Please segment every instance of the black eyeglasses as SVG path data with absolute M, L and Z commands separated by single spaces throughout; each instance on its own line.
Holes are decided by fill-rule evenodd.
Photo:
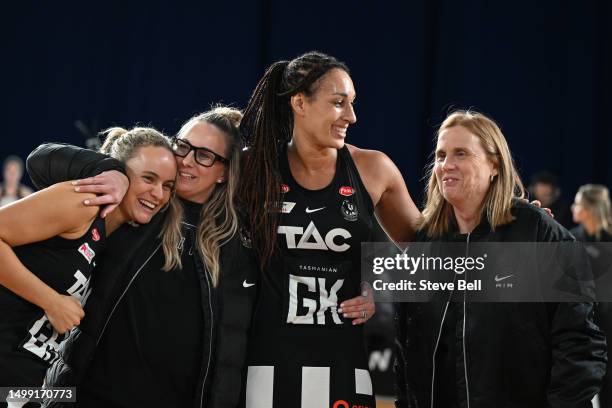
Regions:
M 181 157 L 186 157 L 193 149 L 195 161 L 199 164 L 206 167 L 210 167 L 214 165 L 215 161 L 218 161 L 225 164 L 229 164 L 229 160 L 209 149 L 205 147 L 197 147 L 190 144 L 187 140 L 177 138 L 173 138 L 171 146 L 174 154 Z

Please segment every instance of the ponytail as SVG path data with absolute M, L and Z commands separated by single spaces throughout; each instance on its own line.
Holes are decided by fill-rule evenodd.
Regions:
M 280 96 L 283 90 L 283 74 L 288 64 L 287 60 L 271 64 L 257 85 L 245 110 L 240 129 L 249 151 L 245 154 L 239 193 L 240 201 L 249 215 L 249 226 L 253 242 L 253 247 L 258 249 L 259 257 L 263 267 L 274 251 L 278 224 L 278 215 L 281 179 L 278 158 L 282 146 L 290 140 L 293 126 L 293 118 L 289 103 L 289 96 Z

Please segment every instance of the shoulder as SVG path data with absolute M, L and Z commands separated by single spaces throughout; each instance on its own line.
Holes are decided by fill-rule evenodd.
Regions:
M 399 181 L 403 181 L 400 171 L 390 158 L 383 152 L 375 150 L 363 149 L 347 144 L 348 150 L 364 182 L 369 189 L 374 189 L 378 187 L 385 188 Z
M 562 226 L 543 210 L 521 200 L 515 199 L 512 206 L 512 213 L 515 219 L 512 223 L 515 227 L 519 227 L 533 229 L 537 234 L 537 241 L 543 242 L 570 241 L 575 240 L 569 231 Z
M 11 247 L 44 240 L 57 235 L 70 239 L 77 238 L 85 233 L 98 214 L 99 208 L 85 206 L 82 201 L 95 195 L 76 193 L 70 182 L 63 182 L 51 186 L 28 196 L 0 209 L 0 221 L 3 237 Z
M 521 219 L 540 220 L 544 220 L 546 217 L 551 218 L 545 211 L 529 203 L 519 199 L 513 199 L 511 212 L 514 216 Z
M 95 198 L 97 196 L 92 193 L 78 193 L 74 191 L 74 187 L 69 181 L 55 184 L 48 188 L 52 190 L 55 198 L 52 198 L 52 202 L 61 209 L 62 214 L 65 214 L 66 218 L 72 221 L 72 228 L 60 236 L 68 238 L 80 237 L 90 226 L 93 221 L 99 214 L 99 206 L 87 206 L 83 204 L 83 200 Z M 25 198 L 33 196 L 30 195 Z
M 389 166 L 394 166 L 394 165 L 390 158 L 384 153 L 380 151 L 367 149 L 362 149 L 352 145 L 346 144 L 347 148 L 353 159 L 358 167 L 368 167 Z
M 48 208 L 54 208 L 67 213 L 76 209 L 78 214 L 90 214 L 92 219 L 98 212 L 99 208 L 95 206 L 88 207 L 83 204 L 84 200 L 96 197 L 94 193 L 77 193 L 70 181 L 67 181 L 54 184 L 27 196 L 18 201 L 28 206 L 40 206 Z
M 67 181 L 65 182 L 57 183 L 41 191 L 50 190 L 54 196 L 55 195 L 62 197 L 62 202 L 71 206 L 78 206 L 80 213 L 87 214 L 92 218 L 96 216 L 99 211 L 99 207 L 95 206 L 84 206 L 82 201 L 89 199 L 95 198 L 97 194 L 91 193 L 80 193 L 75 191 L 71 181 Z
M 48 212 L 49 215 L 54 217 L 65 226 L 69 227 L 65 234 L 61 234 L 66 238 L 70 238 L 74 235 L 78 236 L 89 228 L 92 221 L 97 217 L 99 210 L 99 206 L 87 206 L 83 204 L 84 200 L 96 197 L 94 193 L 79 193 L 74 191 L 74 186 L 68 181 L 54 184 L 40 191 L 25 197 L 23 201 L 35 200 L 34 207 L 53 207 L 53 211 Z

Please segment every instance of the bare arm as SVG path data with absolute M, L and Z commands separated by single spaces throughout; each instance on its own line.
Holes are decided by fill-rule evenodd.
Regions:
M 361 178 L 371 198 L 377 216 L 381 225 L 389 237 L 397 243 L 410 241 L 416 231 L 421 215 L 409 194 L 401 173 L 390 159 L 383 153 L 376 151 L 359 149 L 351 145 L 347 145 L 358 169 Z M 372 290 L 366 282 L 362 282 L 362 295 L 346 301 L 341 304 L 341 310 L 345 317 L 355 319 L 352 324 L 362 324 L 375 314 L 375 305 Z
M 421 214 L 410 195 L 400 171 L 387 155 L 381 152 L 361 149 L 349 146 L 350 151 L 356 164 L 363 182 L 372 200 L 378 220 L 389 237 L 396 243 L 408 242 L 412 239 L 421 219 Z
M 63 332 L 78 324 L 83 316 L 82 308 L 76 299 L 59 294 L 26 268 L 13 251 L 12 247 L 40 241 L 59 235 L 69 238 L 76 237 L 84 233 L 97 213 L 97 208 L 82 206 L 82 197 L 73 192 L 71 183 L 59 183 L 0 209 L 0 284 L 24 299 L 38 306 L 45 311 L 51 323 L 58 332 Z

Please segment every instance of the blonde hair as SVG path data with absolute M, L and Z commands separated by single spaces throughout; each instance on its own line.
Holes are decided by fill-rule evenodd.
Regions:
M 164 135 L 158 131 L 152 128 L 142 127 L 138 127 L 128 130 L 118 127 L 113 127 L 101 132 L 107 136 L 99 151 L 104 153 L 124 163 L 135 155 L 136 151 L 142 147 L 159 147 L 167 149 L 173 155 L 169 139 Z M 181 261 L 178 246 L 181 237 L 180 224 L 182 216 L 180 203 L 176 201 L 174 188 L 166 208 L 160 211 L 167 211 L 167 213 L 159 236 L 162 240 L 162 245 L 165 257 L 163 270 L 168 271 L 181 266 Z
M 228 242 L 238 230 L 238 217 L 234 200 L 238 184 L 240 165 L 240 147 L 241 139 L 239 129 L 242 114 L 239 110 L 224 106 L 217 105 L 210 110 L 193 117 L 183 124 L 177 135 L 178 139 L 187 134 L 196 123 L 205 122 L 215 126 L 225 135 L 227 143 L 227 149 L 224 155 L 229 161 L 226 182 L 216 184 L 214 189 L 207 201 L 203 205 L 196 240 L 199 253 L 211 274 L 214 287 L 218 285 L 220 273 L 220 263 L 219 258 L 220 248 Z
M 600 239 L 602 230 L 612 234 L 612 211 L 608 188 L 602 185 L 594 184 L 587 184 L 580 187 L 576 195 L 580 195 L 579 199 L 579 203 L 587 209 L 595 220 L 597 228 L 596 235 L 597 239 Z
M 492 229 L 510 223 L 514 218 L 511 213 L 512 199 L 516 197 L 520 198 L 524 197 L 524 187 L 516 170 L 507 142 L 498 125 L 491 119 L 480 113 L 472 111 L 459 110 L 452 113 L 444 120 L 437 133 L 436 140 L 444 130 L 457 126 L 461 126 L 480 139 L 481 144 L 490 160 L 497 165 L 498 174 L 491 183 L 484 202 L 487 219 Z M 453 214 L 451 204 L 445 200 L 434 172 L 435 156 L 434 161 L 430 164 L 427 176 L 429 180 L 426 190 L 426 201 L 421 226 L 426 232 L 429 237 L 437 238 L 448 232 Z

